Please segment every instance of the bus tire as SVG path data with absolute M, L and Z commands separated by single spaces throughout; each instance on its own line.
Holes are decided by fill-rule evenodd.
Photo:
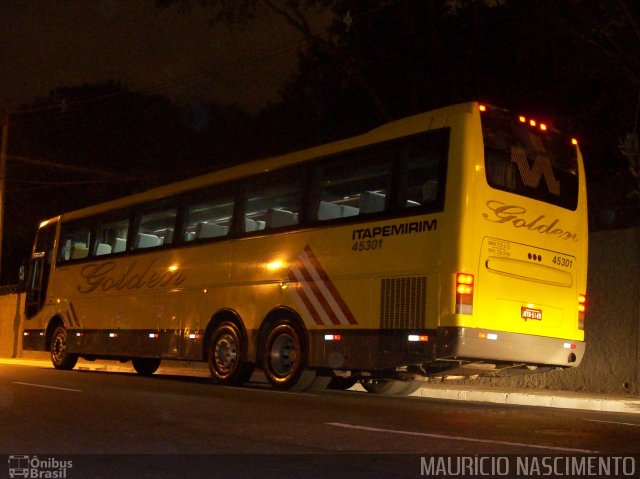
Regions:
M 51 362 L 56 369 L 65 370 L 70 370 L 74 368 L 78 360 L 78 356 L 75 354 L 68 353 L 68 336 L 66 328 L 59 326 L 54 331 L 51 341 L 50 350 Z
M 316 371 L 307 369 L 307 350 L 302 330 L 294 321 L 285 320 L 277 323 L 268 331 L 263 348 L 262 366 L 266 377 L 273 387 L 282 390 L 304 391 L 312 385 L 316 377 Z
M 388 396 L 401 396 L 408 395 L 416 391 L 420 387 L 421 383 L 420 381 L 410 381 L 392 380 L 371 378 L 361 380 L 361 383 L 365 390 L 370 393 Z
M 132 358 L 132 364 L 134 369 L 138 375 L 145 376 L 149 376 L 157 371 L 161 363 L 161 359 L 157 358 Z
M 208 361 L 211 374 L 215 383 L 225 385 L 233 385 L 238 386 L 243 384 L 250 378 L 253 371 L 253 366 L 245 361 L 245 353 L 246 347 L 241 332 L 233 322 L 225 321 L 216 326 L 211 335 L 208 352 Z

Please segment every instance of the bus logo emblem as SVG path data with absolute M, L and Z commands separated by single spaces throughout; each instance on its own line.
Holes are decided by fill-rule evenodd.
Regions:
M 304 249 L 288 272 L 288 278 L 291 283 L 287 289 L 293 297 L 300 309 L 307 318 L 311 317 L 317 325 L 353 325 L 358 323 L 350 309 L 327 274 L 310 247 L 306 245 Z
M 524 184 L 529 187 L 534 188 L 538 187 L 543 175 L 549 192 L 560 197 L 560 182 L 555 178 L 550 160 L 545 156 L 541 155 L 537 155 L 532 168 L 529 167 L 529 163 L 525 151 L 521 148 L 511 147 L 511 161 L 517 164 L 520 175 Z

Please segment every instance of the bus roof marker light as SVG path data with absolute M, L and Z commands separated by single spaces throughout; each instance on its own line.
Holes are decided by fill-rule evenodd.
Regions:
M 479 109 L 481 112 L 485 112 L 487 109 L 486 105 L 481 104 L 479 105 Z
M 533 127 L 535 127 L 537 123 L 535 120 L 531 119 L 530 121 L 529 119 L 529 124 Z
M 541 131 L 547 131 L 547 125 L 543 123 L 539 123 L 541 124 L 539 126 Z
M 526 117 L 521 115 L 520 114 L 519 118 L 518 118 L 521 123 L 526 123 Z
M 572 138 L 571 140 L 571 144 L 577 146 L 578 144 L 578 140 L 576 138 Z

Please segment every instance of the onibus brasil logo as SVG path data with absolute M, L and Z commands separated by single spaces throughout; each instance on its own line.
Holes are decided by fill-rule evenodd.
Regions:
M 8 460 L 9 476 L 11 478 L 56 479 L 63 479 L 67 478 L 67 470 L 73 467 L 72 460 L 59 460 L 51 457 L 43 458 L 38 458 L 38 456 L 18 455 L 10 455 Z

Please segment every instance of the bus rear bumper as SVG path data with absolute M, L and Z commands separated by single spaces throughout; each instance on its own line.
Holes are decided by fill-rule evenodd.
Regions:
M 536 365 L 545 365 L 565 367 L 578 367 L 582 360 L 585 350 L 585 342 L 581 341 L 491 330 L 471 328 L 447 327 L 438 329 L 436 351 L 436 360 L 485 361 L 491 363 L 518 363 Z

